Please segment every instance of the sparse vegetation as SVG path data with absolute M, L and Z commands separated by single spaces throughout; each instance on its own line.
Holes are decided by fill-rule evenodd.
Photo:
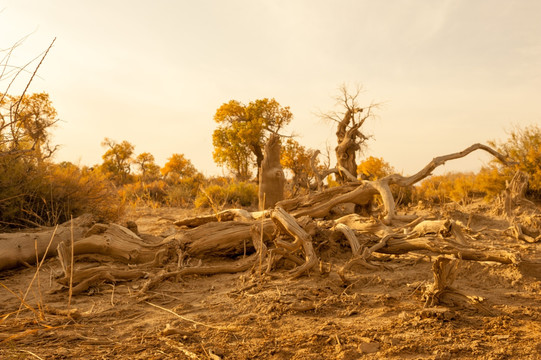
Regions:
M 509 281 L 498 282 L 499 286 L 511 286 L 519 278 L 536 295 L 539 282 L 526 280 L 527 275 L 539 279 L 539 263 L 521 256 L 536 252 L 527 246 L 520 245 L 520 253 L 507 245 L 494 245 L 494 233 L 525 243 L 541 242 L 541 223 L 538 210 L 520 210 L 521 203 L 531 207 L 532 201 L 522 201 L 524 185 L 514 174 L 519 169 L 529 177 L 526 195 L 538 201 L 541 195 L 541 129 L 536 126 L 514 129 L 507 141 L 491 143 L 507 157 L 479 143 L 461 152 L 436 158 L 415 176 L 401 176 L 384 158 L 367 157 L 357 165 L 356 154 L 369 138 L 359 131 L 373 106 L 361 109 L 344 88 L 342 101 L 347 113 L 336 119 L 338 126 L 337 166 L 333 169 L 318 163 L 318 151 L 304 147 L 292 138 L 280 139 L 277 132 L 290 121 L 293 115 L 274 100 L 262 99 L 245 106 L 233 100 L 219 108 L 214 118 L 220 125 L 213 135 L 216 162 L 227 167 L 233 177 L 205 178 L 184 154 L 173 153 L 161 169 L 149 151 L 136 155 L 134 143 L 104 138 L 103 163 L 90 167 L 52 161 L 56 147 L 49 144 L 49 133 L 56 121 L 56 111 L 47 93 L 25 95 L 19 98 L 0 94 L 0 228 L 53 226 L 86 213 L 93 214 L 60 226 L 61 235 L 55 238 L 57 227 L 38 233 L 11 234 L 3 239 L 9 248 L 0 254 L 0 268 L 7 269 L 45 258 L 44 242 L 56 240 L 55 247 L 64 276 L 55 280 L 69 291 L 68 311 L 72 294 L 99 291 L 105 282 L 113 286 L 109 301 L 114 309 L 115 285 L 128 281 L 137 282 L 138 295 L 150 300 L 156 293 L 149 291 L 167 279 L 183 277 L 182 287 L 192 281 L 188 276 L 243 272 L 241 289 L 233 292 L 228 288 L 238 283 L 238 276 L 210 287 L 221 294 L 220 313 L 232 324 L 259 326 L 243 316 L 247 306 L 261 310 L 249 317 L 260 321 L 270 314 L 273 323 L 293 312 L 317 312 L 318 318 L 342 319 L 340 326 L 350 330 L 318 344 L 313 329 L 296 328 L 298 333 L 310 333 L 309 341 L 326 357 L 337 354 L 359 357 L 368 350 L 387 357 L 405 354 L 390 340 L 366 341 L 364 348 L 351 345 L 359 340 L 353 334 L 367 327 L 363 322 L 346 320 L 368 301 L 371 308 L 393 308 L 422 315 L 403 316 L 399 330 L 418 331 L 417 322 L 426 320 L 418 309 L 423 300 L 428 316 L 444 316 L 445 321 L 458 321 L 450 310 L 440 313 L 434 306 L 458 310 L 457 303 L 480 316 L 494 316 L 492 310 L 504 311 L 452 286 L 460 261 L 470 261 L 485 272 L 484 277 L 494 272 L 489 262 L 500 263 L 498 278 L 509 276 Z M 122 217 L 125 206 L 152 208 L 179 207 L 212 213 L 182 220 L 182 225 L 193 228 L 170 236 L 136 235 L 137 227 L 129 224 L 130 231 L 112 223 Z M 283 181 L 284 167 L 289 174 L 290 192 L 285 200 L 273 199 L 268 219 L 255 219 L 262 214 L 245 210 L 262 209 L 261 185 L 249 181 L 254 170 Z M 486 150 L 497 158 L 477 173 L 451 173 L 431 177 L 430 172 L 446 161 L 462 157 L 477 149 Z M 205 341 L 224 345 L 225 352 L 238 353 L 238 343 L 247 344 L 254 334 L 226 329 L 237 334 L 226 341 L 212 332 L 220 327 L 210 326 Z M 3 316 L 0 325 L 13 335 L 0 337 L 0 356 L 13 353 L 1 347 L 5 341 L 16 343 L 28 333 L 17 319 L 9 319 L 14 310 Z M 481 198 L 490 201 L 496 197 L 506 220 L 474 220 L 474 207 Z M 305 282 L 316 296 L 304 295 L 299 303 L 298 288 L 275 279 L 288 274 L 293 280 L 313 272 Z M 429 209 L 439 208 L 438 212 L 419 214 L 399 214 L 400 207 L 415 201 L 430 203 Z M 201 330 L 174 329 L 169 323 L 159 336 L 158 349 L 169 335 L 184 334 L 183 340 L 200 335 Z M 40 292 L 39 318 L 25 318 L 30 327 L 45 324 L 46 311 L 65 316 L 63 312 L 44 306 Z M 294 289 L 292 294 L 282 293 L 257 299 L 268 284 Z M 457 203 L 456 218 L 424 219 L 442 215 L 445 203 Z M 77 310 L 65 313 L 80 326 L 88 326 L 86 317 Z M 440 255 L 433 264 L 434 284 L 426 275 L 432 257 L 418 256 L 417 252 Z M 400 282 L 386 269 L 390 261 L 401 266 Z M 364 293 L 361 303 L 358 296 L 368 283 L 387 295 Z M 209 257 L 220 258 L 220 265 L 189 265 L 190 259 L 206 263 Z M 181 352 L 194 358 L 200 347 L 189 343 Z M 70 252 L 73 259 L 90 261 L 84 267 L 67 263 Z M 129 286 L 124 295 L 126 311 L 134 294 Z M 347 214 L 346 205 L 353 203 L 360 214 Z M 93 266 L 105 259 L 126 264 Z M 21 305 L 37 313 L 26 300 L 15 294 Z M 413 252 L 414 261 L 398 259 L 398 255 Z M 9 292 L 7 304 L 14 309 L 12 290 L 2 284 Z M 508 313 L 514 316 L 523 308 L 522 302 Z M 232 297 L 238 300 L 224 307 L 222 299 Z M 414 280 L 414 291 L 399 285 Z M 145 301 L 155 308 L 177 314 L 159 305 Z M 513 273 L 500 270 L 511 263 Z M 263 143 L 271 138 L 263 157 Z M 361 266 L 367 270 L 359 273 L 352 267 Z M 51 326 L 48 321 L 45 329 L 70 328 Z M 258 289 L 247 298 L 245 290 Z M 290 346 L 296 350 L 305 339 Z M 231 323 L 231 310 L 238 313 Z M 351 247 L 351 258 L 343 250 Z M 250 353 L 250 357 L 261 357 L 261 353 Z M 408 297 L 407 302 L 390 303 Z M 472 221 L 481 230 L 473 231 Z M 321 288 L 322 278 L 329 284 Z M 501 228 L 487 229 L 487 224 Z M 322 178 L 328 177 L 323 189 Z

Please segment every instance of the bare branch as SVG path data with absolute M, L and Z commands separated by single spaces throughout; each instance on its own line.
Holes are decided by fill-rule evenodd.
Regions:
M 36 67 L 24 90 L 23 91 L 18 102 L 15 110 L 14 117 L 15 121 L 18 115 L 19 107 L 25 94 L 29 87 L 39 68 L 43 62 L 49 51 L 52 47 L 56 39 L 55 37 L 47 49 L 44 53 L 40 61 Z
M 404 177 L 401 175 L 396 174 L 390 175 L 382 179 L 386 181 L 390 184 L 396 184 L 402 186 L 410 186 L 431 175 L 432 171 L 438 167 L 446 163 L 447 161 L 461 158 L 466 156 L 476 150 L 483 150 L 489 153 L 498 159 L 505 165 L 510 165 L 509 159 L 495 150 L 484 144 L 476 143 L 467 148 L 462 151 L 434 158 L 433 160 L 417 173 L 408 177 Z

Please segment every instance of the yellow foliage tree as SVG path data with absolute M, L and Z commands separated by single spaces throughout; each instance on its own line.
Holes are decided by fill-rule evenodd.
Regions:
M 160 175 L 160 167 L 155 163 L 155 159 L 153 155 L 147 152 L 145 152 L 140 154 L 135 158 L 134 163 L 139 168 L 139 172 L 141 177 L 141 181 L 146 182 L 153 181 L 158 179 Z
M 182 178 L 195 176 L 197 173 L 195 166 L 182 154 L 175 153 L 169 158 L 167 162 L 161 170 L 161 172 L 165 179 L 171 182 L 178 182 Z
M 108 138 L 105 138 L 101 145 L 108 148 L 106 152 L 102 156 L 103 162 L 101 166 L 103 172 L 111 177 L 112 180 L 121 185 L 128 182 L 131 171 L 131 165 L 133 161 L 134 147 L 132 144 L 127 141 L 117 142 Z
M 364 160 L 359 164 L 357 168 L 357 172 L 362 176 L 367 179 L 375 180 L 376 179 L 380 179 L 395 172 L 394 168 L 387 162 L 382 158 L 378 158 L 371 156 Z
M 528 194 L 533 197 L 541 200 L 541 127 L 537 125 L 532 125 L 523 127 L 516 127 L 511 131 L 507 140 L 503 142 L 491 141 L 490 145 L 494 147 L 500 152 L 508 156 L 514 163 L 511 167 L 499 168 L 501 174 L 510 179 L 515 171 L 519 170 L 529 175 L 529 185 Z
M 251 176 L 251 172 L 253 168 L 259 169 L 263 160 L 263 150 L 269 133 L 276 133 L 291 121 L 292 115 L 288 107 L 283 107 L 274 99 L 263 98 L 245 105 L 235 100 L 223 104 L 215 113 L 214 120 L 218 123 L 218 127 L 213 134 L 213 141 L 214 149 L 213 156 L 216 163 L 224 166 L 230 170 L 238 180 L 248 180 Z
M 39 161 L 50 157 L 57 148 L 51 148 L 49 144 L 49 130 L 57 121 L 56 117 L 57 113 L 48 94 L 43 92 L 18 97 L 0 93 L 0 151 L 4 154 L 13 154 L 17 155 L 32 152 L 31 157 Z
M 311 159 L 316 150 L 306 148 L 293 139 L 289 137 L 282 147 L 282 149 L 280 161 L 283 168 L 291 171 L 293 175 L 293 183 L 295 186 L 309 188 L 311 181 L 315 175 L 313 172 L 311 164 Z M 317 158 L 316 160 L 316 167 L 317 165 Z

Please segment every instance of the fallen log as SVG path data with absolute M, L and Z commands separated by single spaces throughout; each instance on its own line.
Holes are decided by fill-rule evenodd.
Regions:
M 254 216 L 249 212 L 243 209 L 227 209 L 214 214 L 197 216 L 175 221 L 174 225 L 181 227 L 184 226 L 192 228 L 200 226 L 210 222 L 242 221 L 249 221 L 254 220 Z
M 246 251 L 253 252 L 254 248 L 251 244 L 251 237 L 250 228 L 255 224 L 263 223 L 263 232 L 268 239 L 276 227 L 270 219 L 266 219 L 262 221 L 242 222 L 233 221 L 223 222 L 213 222 L 205 224 L 193 229 L 179 232 L 164 239 L 163 243 L 176 242 L 180 248 L 184 250 L 188 256 L 199 257 L 208 255 L 219 256 L 228 256 L 242 254 Z
M 237 261 L 224 263 L 216 265 L 191 267 L 182 268 L 176 271 L 167 272 L 163 271 L 156 275 L 149 278 L 139 292 L 139 295 L 144 295 L 147 291 L 166 279 L 173 277 L 192 275 L 212 275 L 220 273 L 235 273 L 245 271 L 251 268 L 256 268 L 259 263 L 259 269 L 261 270 L 262 264 L 265 260 L 267 255 L 267 248 L 262 240 L 261 225 L 255 224 L 251 226 L 250 231 L 252 245 L 256 250 L 256 252 Z
M 44 255 L 51 257 L 57 254 L 57 247 L 59 243 L 69 240 L 72 236 L 76 239 L 81 238 L 93 224 L 93 220 L 91 215 L 84 215 L 67 222 L 59 225 L 57 229 L 53 228 L 49 228 L 36 232 L 21 232 L 0 234 L 0 271 L 17 267 L 22 265 L 29 266 L 36 263 L 36 258 L 42 259 Z M 46 255 L 45 250 L 49 247 Z
M 377 252 L 387 254 L 402 254 L 413 251 L 423 250 L 427 250 L 435 254 L 446 255 L 453 255 L 460 259 L 478 261 L 487 261 L 498 262 L 504 264 L 518 264 L 521 260 L 519 255 L 505 250 L 498 250 L 494 249 L 486 250 L 481 250 L 457 246 L 459 243 L 452 243 L 439 237 L 429 236 L 410 239 L 408 238 L 397 238 L 389 239 L 384 247 L 377 250 Z

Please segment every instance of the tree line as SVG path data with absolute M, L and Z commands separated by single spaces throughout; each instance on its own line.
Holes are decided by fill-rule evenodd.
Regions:
M 183 153 L 173 153 L 162 168 L 156 164 L 154 156 L 147 152 L 136 154 L 134 145 L 125 140 L 119 142 L 106 137 L 101 144 L 105 149 L 101 163 L 90 167 L 64 162 L 56 163 L 53 156 L 57 147 L 50 144 L 50 133 L 57 122 L 57 113 L 47 92 L 16 97 L 0 93 L 0 227 L 19 227 L 49 225 L 67 220 L 84 212 L 91 212 L 106 220 L 113 220 L 121 214 L 126 205 L 177 206 L 211 207 L 217 209 L 227 206 L 255 206 L 257 199 L 257 179 L 263 156 L 264 145 L 271 135 L 280 135 L 282 146 L 280 161 L 288 176 L 287 196 L 291 197 L 316 190 L 318 177 L 325 176 L 325 186 L 334 186 L 347 182 L 348 178 L 377 179 L 395 172 L 394 168 L 382 158 L 370 157 L 357 160 L 370 137 L 362 133 L 362 125 L 371 115 L 374 105 L 362 107 L 357 103 L 358 92 L 351 95 L 342 88 L 340 99 L 340 111 L 323 115 L 337 124 L 336 168 L 331 169 L 329 161 L 321 162 L 318 156 L 319 151 L 302 146 L 291 134 L 284 133 L 293 118 L 290 108 L 281 106 L 275 99 L 259 99 L 246 104 L 233 100 L 219 106 L 214 116 L 217 126 L 213 133 L 214 161 L 227 170 L 228 176 L 206 178 Z M 476 173 L 457 173 L 431 177 L 415 187 L 394 196 L 403 203 L 455 201 L 465 203 L 477 197 L 491 198 L 501 192 L 516 170 L 520 170 L 531 176 L 527 194 L 532 198 L 541 199 L 541 128 L 535 125 L 511 129 L 508 140 L 489 142 L 492 146 L 513 160 L 513 167 L 503 167 L 495 160 Z

